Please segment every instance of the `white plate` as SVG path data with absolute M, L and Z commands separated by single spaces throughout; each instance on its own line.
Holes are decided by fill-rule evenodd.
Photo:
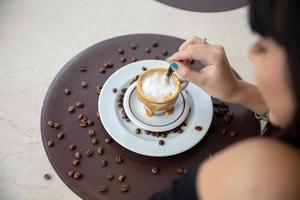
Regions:
M 131 121 L 141 128 L 149 131 L 158 132 L 168 131 L 173 129 L 181 125 L 184 121 L 189 113 L 190 104 L 187 91 L 183 91 L 179 96 L 177 100 L 173 106 L 175 111 L 170 115 L 162 115 L 158 116 L 154 115 L 152 117 L 148 117 L 145 112 L 144 106 L 138 99 L 137 94 L 136 81 L 128 88 L 124 97 L 124 108 L 127 115 Z
M 133 123 L 121 119 L 121 112 L 116 103 L 117 95 L 111 91 L 114 88 L 127 88 L 131 80 L 137 75 L 143 72 L 142 67 L 144 66 L 148 68 L 159 67 L 166 67 L 169 63 L 165 61 L 157 60 L 144 60 L 129 64 L 123 67 L 110 76 L 108 80 L 105 83 L 100 94 L 98 102 L 98 108 L 101 120 L 103 125 L 106 130 L 114 140 L 127 149 L 139 154 L 158 157 L 176 155 L 189 149 L 198 143 L 204 136 L 208 130 L 212 120 L 213 112 L 211 97 L 200 88 L 191 82 L 186 89 L 188 91 L 190 103 L 191 111 L 188 117 L 188 125 L 184 127 L 184 131 L 182 134 L 172 133 L 166 138 L 162 139 L 166 142 L 162 146 L 157 143 L 161 138 L 151 136 L 144 133 L 138 134 L 140 135 L 135 134 L 135 130 L 138 126 Z M 202 126 L 203 130 L 199 132 L 195 130 L 195 126 Z

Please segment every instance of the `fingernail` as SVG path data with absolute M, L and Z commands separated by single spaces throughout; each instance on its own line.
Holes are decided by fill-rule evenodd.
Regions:
M 178 64 L 174 63 L 171 63 L 170 67 L 174 70 L 177 71 L 179 68 Z

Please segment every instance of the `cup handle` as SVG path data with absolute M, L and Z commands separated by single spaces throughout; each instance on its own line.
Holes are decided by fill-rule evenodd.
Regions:
M 181 90 L 182 92 L 185 88 L 186 90 L 186 87 L 189 85 L 189 81 L 185 80 L 180 80 L 181 84 Z

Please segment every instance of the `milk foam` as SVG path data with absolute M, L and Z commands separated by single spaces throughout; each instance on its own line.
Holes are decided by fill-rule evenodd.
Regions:
M 168 81 L 170 82 L 166 82 L 165 79 L 166 74 L 158 72 L 159 73 L 153 73 L 145 77 L 144 78 L 142 82 L 142 89 L 145 96 L 155 99 L 162 99 L 167 96 L 169 96 L 175 93 L 176 91 L 176 83 L 174 79 L 172 78 Z

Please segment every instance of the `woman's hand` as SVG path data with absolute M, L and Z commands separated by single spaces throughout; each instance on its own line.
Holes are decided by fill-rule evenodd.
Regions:
M 185 42 L 181 45 L 178 52 L 169 57 L 168 61 L 177 63 L 180 67 L 176 70 L 183 79 L 191 81 L 199 86 L 209 94 L 214 97 L 224 101 L 231 102 L 235 97 L 239 91 L 239 82 L 233 73 L 230 66 L 223 47 L 218 45 L 212 45 L 208 44 L 200 38 L 194 36 Z M 200 61 L 206 66 L 199 71 L 194 71 L 187 65 L 185 61 L 191 60 L 191 59 Z

